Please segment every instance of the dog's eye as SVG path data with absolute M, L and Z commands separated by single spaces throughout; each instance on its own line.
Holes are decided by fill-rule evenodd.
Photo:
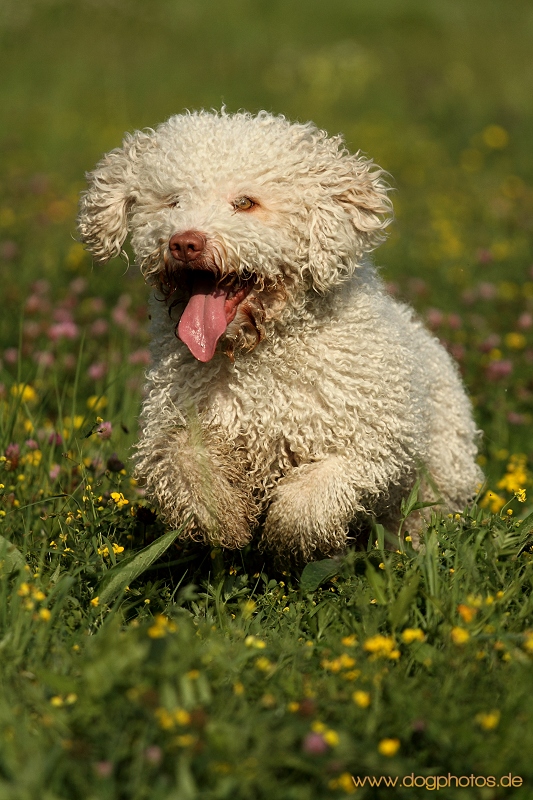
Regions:
M 243 196 L 244 197 L 237 198 L 233 203 L 233 207 L 237 210 L 241 210 L 245 211 L 250 209 L 257 205 L 254 201 L 247 197 Z
M 170 198 L 166 204 L 167 208 L 175 208 L 179 206 L 179 198 Z

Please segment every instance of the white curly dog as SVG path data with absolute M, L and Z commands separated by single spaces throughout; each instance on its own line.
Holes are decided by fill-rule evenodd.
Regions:
M 82 197 L 79 225 L 82 240 L 100 263 L 120 253 L 128 232 L 139 266 L 155 292 L 151 301 L 152 367 L 142 414 L 142 436 L 137 448 L 137 475 L 170 526 L 184 526 L 184 536 L 229 548 L 246 546 L 256 529 L 262 532 L 261 544 L 282 560 L 305 561 L 343 551 L 350 531 L 369 513 L 386 524 L 398 521 L 400 502 L 423 469 L 426 497 L 437 492 L 448 510 L 461 510 L 478 489 L 482 476 L 476 461 L 476 431 L 468 401 L 452 359 L 407 308 L 388 296 L 367 254 L 383 239 L 391 208 L 383 171 L 360 154 L 349 154 L 340 136 L 331 137 L 311 124 L 291 124 L 283 116 L 200 112 L 173 116 L 157 128 L 126 135 L 123 146 L 108 153 L 88 176 L 89 187 Z

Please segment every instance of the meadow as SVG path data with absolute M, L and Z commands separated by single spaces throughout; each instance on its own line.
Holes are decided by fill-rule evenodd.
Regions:
M 423 797 L 433 790 L 447 800 L 529 800 L 533 794 L 533 249 L 533 110 L 531 106 L 533 10 L 526 1 L 329 0 L 195 0 L 5 0 L 0 11 L 0 267 L 2 278 L 0 328 L 0 800 L 262 800 Z M 487 478 L 474 505 L 451 517 L 435 506 L 418 553 L 405 541 L 393 552 L 384 547 L 385 532 L 374 524 L 366 550 L 309 566 L 301 573 L 279 573 L 255 545 L 234 553 L 188 544 L 164 526 L 132 477 L 131 455 L 148 358 L 146 288 L 133 265 L 121 259 L 96 267 L 76 239 L 75 212 L 86 172 L 126 131 L 154 124 L 185 108 L 222 107 L 231 111 L 267 109 L 344 133 L 349 148 L 364 151 L 391 174 L 395 218 L 388 241 L 374 255 L 391 292 L 411 304 L 458 361 L 482 432 L 479 459 Z M 414 491 L 402 510 L 407 523 L 418 502 Z

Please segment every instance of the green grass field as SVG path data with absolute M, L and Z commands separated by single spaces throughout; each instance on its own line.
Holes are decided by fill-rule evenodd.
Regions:
M 0 346 L 0 800 L 334 800 L 351 795 L 361 798 L 422 798 L 432 791 L 445 800 L 529 800 L 533 795 L 533 250 L 533 109 L 531 105 L 533 10 L 527 0 L 502 1 L 298 0 L 4 0 L 0 12 L 0 266 L 2 276 Z M 146 289 L 134 267 L 118 260 L 96 268 L 76 240 L 75 215 L 84 173 L 129 130 L 155 124 L 184 109 L 224 105 L 231 111 L 267 109 L 344 133 L 350 148 L 364 150 L 392 175 L 396 217 L 389 239 L 375 255 L 391 291 L 411 303 L 460 364 L 483 436 L 479 458 L 488 479 L 476 505 L 451 518 L 435 510 L 419 553 L 407 542 L 394 553 L 383 548 L 383 531 L 376 527 L 365 552 L 350 552 L 342 563 L 322 562 L 300 574 L 281 574 L 253 547 L 235 554 L 188 545 L 164 528 L 131 477 L 130 455 L 147 364 Z M 372 786 L 382 775 L 398 784 Z

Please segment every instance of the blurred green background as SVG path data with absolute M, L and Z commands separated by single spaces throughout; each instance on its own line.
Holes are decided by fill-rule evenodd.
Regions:
M 430 269 L 462 285 L 471 281 L 478 248 L 496 247 L 494 268 L 483 271 L 492 277 L 504 270 L 515 274 L 526 255 L 533 214 L 531 192 L 523 193 L 533 177 L 532 39 L 533 5 L 527 0 L 379 0 L 193 0 L 1 0 L 0 164 L 4 207 L 0 219 L 4 230 L 30 260 L 23 271 L 34 274 L 61 262 L 71 242 L 64 235 L 64 224 L 73 233 L 74 203 L 84 174 L 106 150 L 119 145 L 124 131 L 153 125 L 186 108 L 268 109 L 301 120 L 311 119 L 332 133 L 343 131 L 351 149 L 362 149 L 393 175 L 397 220 L 390 241 L 377 257 L 391 275 L 426 275 Z M 51 223 L 62 228 L 60 239 L 43 245 L 43 234 L 31 216 L 32 195 L 44 186 L 43 176 L 65 206 L 52 206 Z M 485 132 L 488 126 L 499 125 L 506 134 L 491 138 Z M 518 196 L 523 206 L 516 220 L 510 211 Z
M 74 307 L 83 295 L 76 323 L 88 325 L 102 300 L 107 309 L 128 307 L 136 322 L 115 334 L 125 352 L 146 346 L 143 305 L 148 294 L 136 270 L 117 260 L 107 267 L 94 267 L 76 240 L 76 204 L 85 174 L 107 150 L 120 145 L 124 131 L 154 125 L 187 108 L 267 109 L 303 121 L 311 119 L 331 133 L 343 132 L 351 150 L 361 149 L 390 173 L 396 216 L 388 241 L 375 255 L 392 290 L 415 305 L 460 363 L 492 451 L 523 448 L 523 425 L 531 422 L 533 294 L 531 235 L 533 227 L 533 58 L 533 5 L 527 0 L 328 0 L 75 0 L 2 0 L 0 15 L 0 263 L 4 313 L 0 319 L 0 358 L 12 373 L 16 349 L 31 363 L 60 365 L 56 352 L 47 356 L 50 335 L 42 305 L 38 324 L 25 327 L 19 348 L 20 315 L 35 281 L 45 277 L 54 300 Z M 61 334 L 57 348 L 76 352 L 76 346 Z M 91 395 L 106 388 L 102 386 L 86 386 Z

